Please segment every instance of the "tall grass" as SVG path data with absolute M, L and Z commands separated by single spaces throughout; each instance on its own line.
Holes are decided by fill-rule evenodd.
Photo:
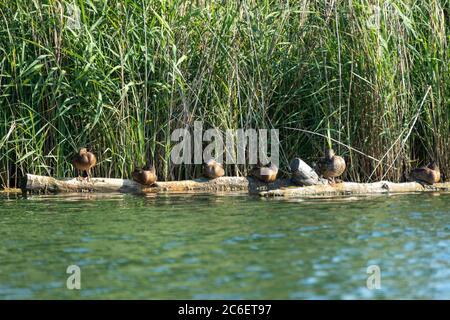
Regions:
M 450 175 L 449 28 L 449 0 L 310 1 L 254 0 L 229 1 L 133 0 L 114 1 L 98 0 L 56 1 L 2 0 L 0 6 L 0 184 L 11 186 L 26 172 L 63 176 L 74 175 L 68 159 L 80 145 L 93 149 L 100 161 L 93 174 L 100 176 L 128 177 L 134 162 L 143 162 L 148 156 L 155 159 L 160 179 L 181 179 L 200 175 L 200 167 L 192 165 L 174 166 L 170 161 L 172 129 L 193 126 L 194 121 L 203 120 L 207 126 L 222 130 L 238 128 L 280 128 L 282 170 L 286 172 L 289 160 L 297 155 L 311 162 L 320 155 L 329 134 L 338 152 L 346 157 L 349 167 L 344 180 L 369 181 L 383 179 L 401 180 L 405 171 L 436 158 L 446 178 Z M 228 174 L 245 174 L 246 167 L 227 165 Z

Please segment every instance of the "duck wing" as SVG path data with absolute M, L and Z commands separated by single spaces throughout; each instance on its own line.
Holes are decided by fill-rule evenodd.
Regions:
M 424 182 L 428 184 L 433 184 L 435 178 L 434 178 L 432 170 L 427 167 L 421 167 L 419 168 L 413 169 L 409 175 L 412 180 L 415 180 L 420 182 Z
M 97 162 L 96 156 L 93 153 L 89 152 L 84 156 L 86 157 L 88 162 L 91 167 L 95 166 Z

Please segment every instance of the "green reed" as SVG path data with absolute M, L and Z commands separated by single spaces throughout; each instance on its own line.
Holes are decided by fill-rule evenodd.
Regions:
M 194 121 L 201 120 L 208 126 L 222 130 L 240 128 L 280 128 L 282 170 L 286 173 L 290 159 L 298 155 L 310 163 L 320 156 L 329 136 L 338 152 L 346 157 L 349 167 L 344 179 L 370 181 L 382 179 L 402 180 L 404 172 L 433 158 L 437 159 L 446 178 L 450 175 L 449 30 L 449 0 L 396 0 L 323 2 L 319 1 L 258 1 L 254 0 L 228 1 L 135 0 L 113 1 L 100 0 L 54 1 L 2 0 L 0 7 L 0 184 L 7 186 L 15 184 L 20 176 L 27 172 L 60 176 L 74 175 L 69 158 L 78 147 L 87 146 L 97 154 L 99 164 L 93 172 L 98 176 L 128 177 L 135 162 L 142 163 L 149 157 L 155 160 L 160 179 L 182 179 L 200 175 L 200 167 L 192 165 L 174 166 L 170 161 L 170 152 L 174 144 L 169 138 L 173 129 L 193 126 Z M 245 174 L 247 167 L 227 165 L 227 174 Z

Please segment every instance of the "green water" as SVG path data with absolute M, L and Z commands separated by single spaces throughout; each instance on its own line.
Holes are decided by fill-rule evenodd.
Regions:
M 289 201 L 277 199 L 264 199 L 242 195 L 169 195 L 148 196 L 116 195 L 104 196 L 84 194 L 73 196 L 35 196 L 24 199 L 20 196 L 0 196 L 0 299 L 9 299 L 135 298 L 154 299 L 168 298 L 207 299 L 280 299 L 439 298 L 450 299 L 450 194 L 432 194 L 354 198 L 330 200 Z M 81 272 L 81 290 L 69 290 L 66 286 L 68 265 L 79 265 Z M 379 265 L 381 272 L 381 289 L 369 290 L 366 285 L 368 265 Z

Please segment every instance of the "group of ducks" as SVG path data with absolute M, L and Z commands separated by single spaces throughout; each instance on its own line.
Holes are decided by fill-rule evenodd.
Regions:
M 344 158 L 335 154 L 334 149 L 327 148 L 324 155 L 317 163 L 316 171 L 322 177 L 334 184 L 335 178 L 341 176 L 346 168 L 346 164 Z M 412 170 L 409 176 L 410 180 L 414 180 L 420 183 L 431 185 L 440 181 L 440 172 L 436 162 L 433 161 L 427 166 L 420 167 Z M 95 155 L 85 148 L 81 148 L 77 154 L 73 158 L 72 163 L 75 168 L 81 171 L 86 171 L 88 180 L 90 177 L 90 169 L 96 165 L 97 161 Z M 154 184 L 157 179 L 156 171 L 154 165 L 148 162 L 143 168 L 136 167 L 132 174 L 132 179 L 143 185 L 149 186 Z M 278 168 L 275 164 L 271 163 L 265 166 L 261 165 L 259 161 L 255 168 L 251 170 L 250 175 L 263 182 L 268 183 L 276 181 L 278 172 Z M 225 172 L 222 164 L 210 158 L 205 164 L 203 174 L 210 179 L 214 179 L 224 176 Z
M 80 148 L 78 153 L 73 157 L 72 162 L 73 166 L 80 171 L 87 173 L 87 178 L 89 181 L 90 175 L 90 169 L 96 165 L 97 161 L 96 156 L 85 148 Z M 144 167 L 140 168 L 135 168 L 132 174 L 133 180 L 134 180 L 144 185 L 151 185 L 155 183 L 157 179 L 156 171 L 153 165 L 148 162 Z

